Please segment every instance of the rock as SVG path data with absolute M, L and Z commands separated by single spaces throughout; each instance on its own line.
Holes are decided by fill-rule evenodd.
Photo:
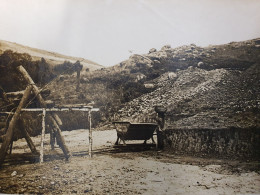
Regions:
M 153 84 L 144 84 L 145 88 L 154 88 L 156 86 Z
M 166 45 L 162 47 L 161 50 L 166 50 L 171 48 L 171 45 Z
M 92 187 L 93 186 L 87 185 L 85 187 L 84 193 L 87 193 L 92 191 L 93 190 Z
M 58 170 L 59 168 L 60 167 L 56 166 L 55 165 L 54 170 Z
M 158 60 L 154 60 L 154 64 L 159 64 L 162 63 Z
M 201 62 L 200 62 L 196 65 L 199 67 L 200 67 L 205 63 Z
M 13 171 L 11 175 L 12 177 L 17 175 L 17 171 Z
M 168 79 L 172 79 L 178 76 L 177 75 L 177 74 L 173 72 L 169 72 L 168 75 Z
M 54 185 L 56 183 L 53 181 L 49 184 Z
M 158 51 L 154 48 L 153 48 L 149 50 L 149 53 L 152 53 Z

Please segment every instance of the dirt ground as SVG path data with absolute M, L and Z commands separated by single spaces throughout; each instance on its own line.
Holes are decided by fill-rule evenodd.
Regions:
M 47 134 L 45 138 L 45 154 L 44 158 L 45 162 L 41 164 L 34 158 L 30 155 L 30 151 L 24 139 L 14 142 L 13 150 L 13 154 L 7 158 L 4 165 L 0 170 L 0 193 L 22 193 L 45 194 L 113 194 L 260 194 L 260 179 L 259 162 L 248 161 L 226 160 L 200 158 L 183 156 L 178 156 L 157 150 L 153 147 L 149 148 L 144 148 L 140 146 L 124 147 L 114 148 L 113 145 L 116 139 L 116 134 L 115 130 L 100 131 L 93 131 L 93 158 L 89 158 L 88 153 L 88 130 L 75 130 L 71 131 L 63 132 L 67 144 L 72 156 L 67 162 L 64 158 L 61 150 L 57 146 L 54 151 L 50 151 L 49 138 Z M 32 138 L 38 149 L 40 148 L 40 136 Z

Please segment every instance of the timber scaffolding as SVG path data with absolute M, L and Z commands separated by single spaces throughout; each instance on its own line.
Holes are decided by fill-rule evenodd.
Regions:
M 27 86 L 24 92 L 21 100 L 15 112 L 8 113 L 13 115 L 8 126 L 4 135 L 2 136 L 3 140 L 0 150 L 0 167 L 3 163 L 10 147 L 10 152 L 11 154 L 14 133 L 14 129 L 18 122 L 20 117 L 21 112 L 42 112 L 42 124 L 41 141 L 40 158 L 40 162 L 43 162 L 43 146 L 45 131 L 45 126 L 46 116 L 51 125 L 50 131 L 50 140 L 51 148 L 54 149 L 55 137 L 58 144 L 62 150 L 66 159 L 70 158 L 70 153 L 67 147 L 63 136 L 62 135 L 61 130 L 59 126 L 60 121 L 59 116 L 54 112 L 71 111 L 82 111 L 88 113 L 89 129 L 89 156 L 92 157 L 92 143 L 91 116 L 91 111 L 99 111 L 99 109 L 91 106 L 77 105 L 73 105 L 56 108 L 48 108 L 45 101 L 40 94 L 41 92 L 32 79 L 26 70 L 22 66 L 18 66 L 17 69 L 21 74 L 27 83 Z M 29 134 L 25 128 L 20 128 L 21 133 L 27 142 L 30 149 L 33 154 L 40 155 L 36 148 Z M 39 104 L 41 108 L 26 108 L 33 100 L 29 101 L 29 96 L 33 93 Z M 49 111 L 51 114 L 46 115 Z

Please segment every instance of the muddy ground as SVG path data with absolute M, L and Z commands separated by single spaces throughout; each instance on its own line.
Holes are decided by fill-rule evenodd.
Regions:
M 65 160 L 60 149 L 56 146 L 55 151 L 51 151 L 48 143 L 49 135 L 45 136 L 45 150 L 44 163 L 40 164 L 37 158 L 32 157 L 24 139 L 14 142 L 13 154 L 7 158 L 4 165 L 0 170 L 0 193 L 23 193 L 46 194 L 114 194 L 260 194 L 260 179 L 259 162 L 250 161 L 226 160 L 182 156 L 178 156 L 159 151 L 152 147 L 143 148 L 135 145 L 125 148 L 124 147 L 114 148 L 113 145 L 116 139 L 116 134 L 115 130 L 100 131 L 93 131 L 93 144 L 94 153 L 93 158 L 89 158 L 88 153 L 88 130 L 76 130 L 68 132 L 63 132 L 67 145 L 73 156 L 67 161 Z M 40 136 L 32 138 L 38 149 L 40 148 Z

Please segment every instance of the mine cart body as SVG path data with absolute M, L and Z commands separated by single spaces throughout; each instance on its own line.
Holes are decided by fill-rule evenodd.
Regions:
M 154 142 L 153 137 L 154 133 L 158 126 L 156 123 L 139 123 L 121 122 L 113 122 L 113 123 L 115 126 L 117 133 L 117 140 L 115 144 L 117 145 L 120 138 L 125 144 L 125 140 L 144 140 L 146 144 L 146 140 L 152 139 L 153 143 Z

